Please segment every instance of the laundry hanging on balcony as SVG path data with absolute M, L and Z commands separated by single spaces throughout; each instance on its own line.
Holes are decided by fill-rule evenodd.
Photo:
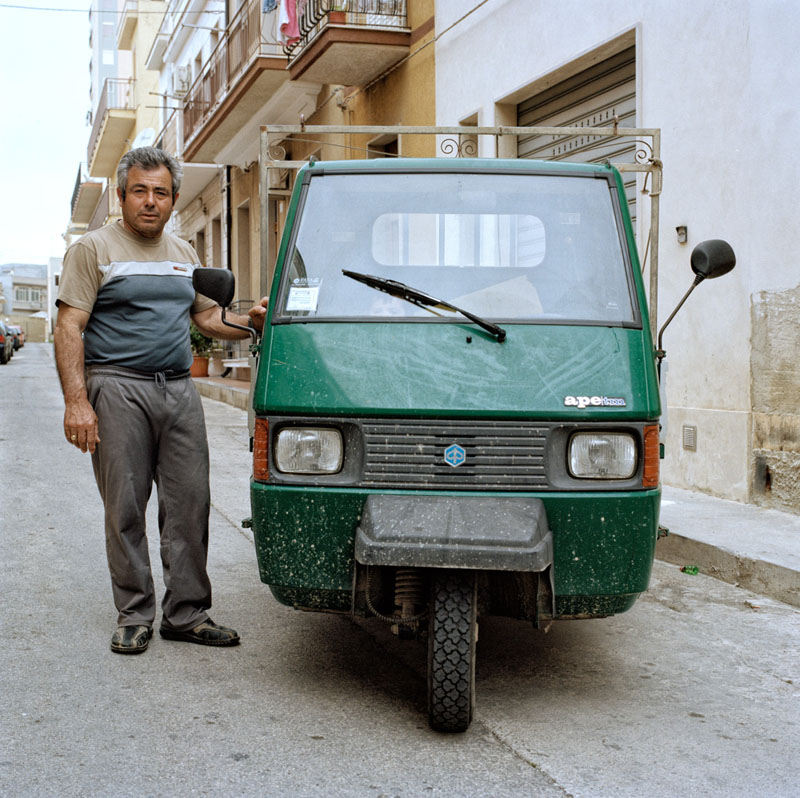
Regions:
M 300 40 L 299 24 L 299 20 L 305 8 L 306 0 L 280 0 L 279 5 L 278 35 L 279 41 L 285 45 L 293 44 Z
M 261 23 L 261 36 L 262 42 L 275 45 L 278 43 L 278 12 L 279 0 L 261 0 L 262 4 Z

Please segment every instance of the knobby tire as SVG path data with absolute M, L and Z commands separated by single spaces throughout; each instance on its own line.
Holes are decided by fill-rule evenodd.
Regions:
M 454 570 L 435 573 L 433 581 L 430 608 L 428 642 L 428 706 L 430 727 L 441 732 L 465 732 L 473 717 L 477 626 L 477 604 L 475 572 Z

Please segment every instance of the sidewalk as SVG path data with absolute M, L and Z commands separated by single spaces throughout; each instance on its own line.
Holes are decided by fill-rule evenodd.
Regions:
M 800 608 L 800 516 L 747 504 L 717 498 L 698 493 L 665 486 L 662 494 L 661 523 L 670 533 L 657 542 L 656 557 L 664 561 L 681 565 L 697 565 L 700 571 L 741 587 Z
M 192 378 L 200 395 L 212 399 L 226 403 L 243 410 L 248 410 L 250 382 L 232 379 L 228 377 L 216 377 Z
M 657 542 L 656 557 L 661 560 L 682 566 L 698 566 L 699 572 L 800 608 L 800 516 L 747 504 L 721 499 L 690 491 L 664 486 L 660 522 L 669 532 Z M 221 377 L 194 379 L 200 394 L 247 411 L 250 383 Z

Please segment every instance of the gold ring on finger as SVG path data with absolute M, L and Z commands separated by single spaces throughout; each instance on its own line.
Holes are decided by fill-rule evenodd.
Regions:
M 76 441 L 77 439 L 77 435 L 74 434 L 70 436 L 72 441 Z

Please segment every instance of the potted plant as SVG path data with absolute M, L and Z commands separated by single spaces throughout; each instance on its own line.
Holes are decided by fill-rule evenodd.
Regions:
M 214 341 L 200 331 L 192 321 L 190 324 L 190 339 L 193 356 L 193 362 L 190 371 L 191 377 L 203 377 L 208 376 L 209 355 Z

